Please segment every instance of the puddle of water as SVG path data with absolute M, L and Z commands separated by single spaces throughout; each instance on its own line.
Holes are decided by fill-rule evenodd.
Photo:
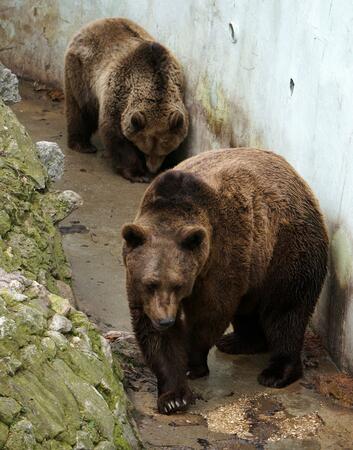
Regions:
M 59 226 L 60 233 L 63 235 L 67 234 L 82 233 L 88 233 L 89 231 L 86 226 L 85 226 L 81 224 L 71 224 L 73 225 L 65 226 Z

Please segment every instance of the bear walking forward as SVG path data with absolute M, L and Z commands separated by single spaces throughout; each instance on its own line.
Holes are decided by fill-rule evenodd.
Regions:
M 327 272 L 328 238 L 326 228 L 318 203 L 307 184 L 282 157 L 271 152 L 247 148 L 210 151 L 189 159 L 158 177 L 147 189 L 133 224 L 125 225 L 122 232 L 124 240 L 123 253 L 127 276 L 127 293 L 134 331 L 145 358 L 158 379 L 158 408 L 161 413 L 169 414 L 186 408 L 192 400 L 192 393 L 186 379 L 208 375 L 207 357 L 210 349 L 215 343 L 221 351 L 232 354 L 271 351 L 270 364 L 258 375 L 258 381 L 265 386 L 281 388 L 297 380 L 302 374 L 301 353 L 305 329 L 319 296 Z M 235 331 L 221 337 L 231 322 Z
M 170 51 L 155 41 L 144 29 L 127 19 L 111 18 L 94 21 L 82 28 L 73 38 L 68 47 L 65 58 L 65 92 L 68 135 L 68 146 L 78 151 L 90 153 L 97 151 L 90 141 L 91 136 L 98 128 L 105 148 L 113 155 L 116 171 L 131 181 L 148 181 L 150 175 L 157 172 L 167 155 L 178 148 L 187 135 L 189 120 L 187 111 L 183 101 L 184 85 L 182 68 Z

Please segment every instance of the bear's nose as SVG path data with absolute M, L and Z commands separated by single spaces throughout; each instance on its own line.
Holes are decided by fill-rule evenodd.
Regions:
M 169 317 L 171 318 L 160 319 L 158 323 L 160 327 L 167 328 L 171 326 L 175 323 L 175 318 L 173 318 Z

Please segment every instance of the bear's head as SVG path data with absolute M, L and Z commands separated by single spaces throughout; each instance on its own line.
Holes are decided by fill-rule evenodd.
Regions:
M 181 302 L 187 302 L 193 290 L 194 283 L 204 267 L 209 256 L 210 248 L 210 237 L 206 228 L 201 225 L 194 224 L 169 226 L 162 228 L 158 225 L 142 223 L 124 225 L 122 232 L 124 240 L 123 256 L 127 272 L 127 285 L 130 307 L 142 309 L 157 330 L 162 331 L 173 325 L 176 319 L 181 312 Z
M 182 102 L 176 106 L 170 105 L 157 105 L 153 106 L 149 105 L 133 111 L 127 109 L 122 115 L 121 125 L 123 135 L 139 149 L 145 155 L 147 168 L 152 173 L 157 173 L 167 155 L 178 148 L 187 135 L 189 123 L 189 119 L 187 111 Z

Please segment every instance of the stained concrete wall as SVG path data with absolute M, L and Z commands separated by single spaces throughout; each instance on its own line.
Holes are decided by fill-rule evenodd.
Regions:
M 0 57 L 5 64 L 21 75 L 61 84 L 64 50 L 71 35 L 83 24 L 95 18 L 111 16 L 125 16 L 141 24 L 160 41 L 170 47 L 184 64 L 188 87 L 187 101 L 192 115 L 192 131 L 188 142 L 189 154 L 197 153 L 209 148 L 233 145 L 254 145 L 273 149 L 284 155 L 309 182 L 317 194 L 328 220 L 331 237 L 331 267 L 327 283 L 314 319 L 315 324 L 339 366 L 353 372 L 353 215 L 351 211 L 353 203 L 353 104 L 351 100 L 353 89 L 353 3 L 349 0 L 250 0 L 136 0 L 132 1 L 116 0 L 2 0 L 0 8 Z

